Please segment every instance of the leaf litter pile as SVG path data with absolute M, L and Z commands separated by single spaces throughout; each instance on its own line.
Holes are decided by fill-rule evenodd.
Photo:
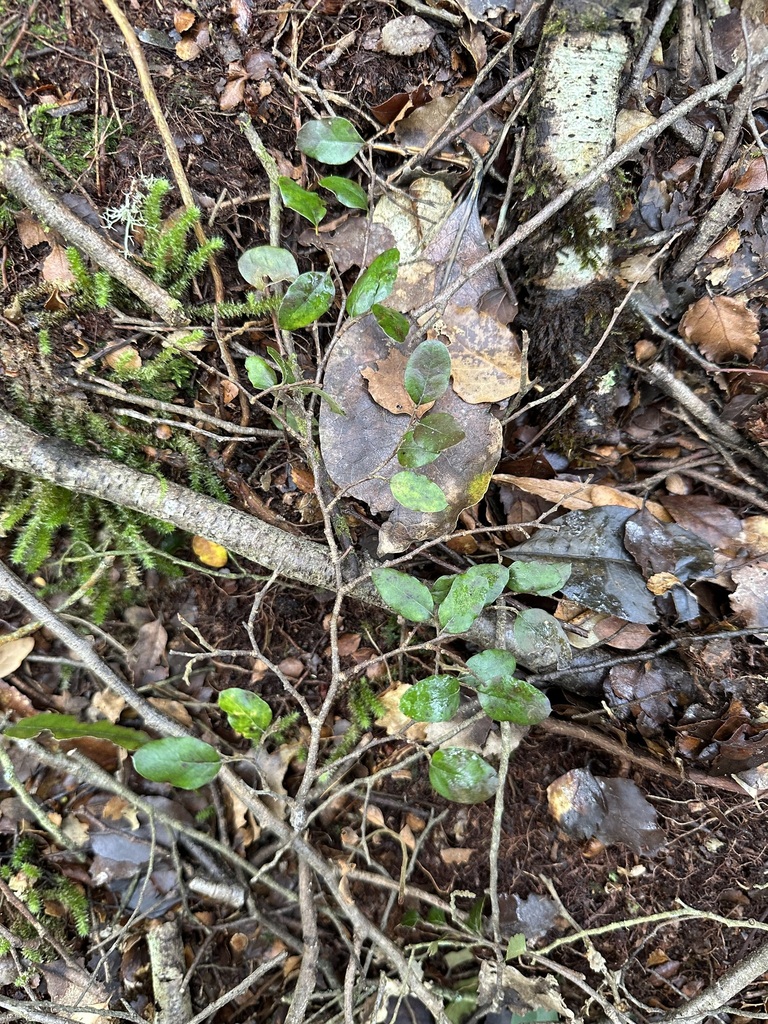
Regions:
M 449 4 L 232 1 L 228 7 L 42 3 L 0 11 L 0 234 L 3 298 L 0 341 L 0 1010 L 6 1020 L 214 1022 L 480 1020 L 747 1021 L 768 1013 L 768 826 L 763 805 L 768 789 L 768 349 L 765 307 L 768 165 L 768 13 L 763 3 L 453 0 Z

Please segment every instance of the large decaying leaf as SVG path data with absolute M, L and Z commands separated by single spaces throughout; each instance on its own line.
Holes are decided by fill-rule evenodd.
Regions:
M 409 451 L 401 465 L 397 457 L 409 423 L 376 403 L 362 379 L 373 380 L 372 366 L 381 374 L 394 345 L 370 314 L 342 327 L 329 357 L 323 388 L 346 412 L 343 418 L 322 407 L 320 417 L 320 444 L 330 478 L 347 493 L 368 503 L 373 513 L 395 510 L 380 532 L 379 555 L 403 551 L 415 543 L 451 532 L 461 511 L 481 500 L 501 451 L 501 427 L 482 391 L 471 392 L 472 402 L 465 401 L 451 385 L 437 399 L 431 413 L 449 415 L 455 426 L 446 440 L 465 435 L 430 459 L 430 445 L 421 443 L 415 453 L 412 437 L 405 443 Z M 373 212 L 373 222 L 389 229 L 401 258 L 399 272 L 387 304 L 405 314 L 419 308 L 438 290 L 465 272 L 472 276 L 454 295 L 455 309 L 469 310 L 476 346 L 465 340 L 470 332 L 458 324 L 447 348 L 453 365 L 454 347 L 460 364 L 470 350 L 478 357 L 484 326 L 494 345 L 494 401 L 519 389 L 519 359 L 511 332 L 488 314 L 474 313 L 483 296 L 500 285 L 493 267 L 473 275 L 474 266 L 489 251 L 474 203 L 466 202 L 455 208 L 445 185 L 430 178 L 413 181 L 408 192 L 384 195 Z M 417 469 L 444 492 L 447 504 L 442 512 L 428 512 L 396 507 L 388 482 L 404 466 Z M 415 327 L 398 347 L 407 360 L 424 340 Z M 370 389 L 381 397 L 379 382 Z M 440 331 L 449 325 L 446 311 Z M 501 331 L 504 344 L 496 344 Z
M 686 310 L 679 327 L 681 335 L 691 341 L 713 362 L 726 361 L 738 356 L 749 360 L 753 357 L 759 342 L 758 317 L 746 306 L 746 301 L 728 296 L 718 295 L 713 297 L 704 296 Z
M 541 530 L 529 540 L 506 552 L 513 559 L 538 559 L 572 564 L 571 575 L 562 588 L 564 595 L 586 607 L 618 616 L 631 622 L 650 623 L 657 619 L 653 598 L 638 567 L 623 545 L 624 528 L 628 519 L 635 514 L 634 510 L 613 506 L 604 506 L 585 511 L 572 512 L 549 523 L 550 530 Z

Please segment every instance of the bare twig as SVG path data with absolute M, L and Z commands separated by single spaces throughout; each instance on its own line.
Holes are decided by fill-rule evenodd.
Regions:
M 178 919 L 164 921 L 154 921 L 147 931 L 147 942 L 150 958 L 153 988 L 156 1006 L 155 1017 L 156 1024 L 188 1024 L 192 1011 L 189 989 L 182 986 L 185 970 L 184 949 Z

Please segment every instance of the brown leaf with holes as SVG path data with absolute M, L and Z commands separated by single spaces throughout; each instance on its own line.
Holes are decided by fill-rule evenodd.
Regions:
M 378 361 L 374 367 L 364 367 L 360 372 L 368 384 L 368 391 L 372 399 L 380 406 L 393 414 L 410 416 L 415 413 L 419 418 L 432 408 L 434 402 L 422 404 L 417 408 L 405 389 L 404 376 L 408 358 L 400 349 L 393 348 L 385 359 Z
M 727 296 L 718 295 L 713 297 L 704 296 L 687 309 L 680 323 L 679 331 L 682 336 L 694 343 L 707 358 L 715 362 L 728 360 L 738 356 L 749 360 L 753 357 L 759 343 L 758 318 L 747 306 L 745 301 Z

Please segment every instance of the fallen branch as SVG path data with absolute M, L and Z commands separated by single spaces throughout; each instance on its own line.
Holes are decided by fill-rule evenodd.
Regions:
M 202 536 L 287 578 L 323 590 L 336 590 L 336 575 L 326 547 L 284 531 L 199 493 L 89 453 L 66 443 L 39 434 L 0 409 L 0 465 L 50 482 L 77 493 L 90 495 L 168 522 L 189 533 Z M 489 613 L 477 620 L 463 638 L 482 648 L 496 647 L 495 621 Z M 505 630 L 504 645 L 526 667 L 540 672 L 553 664 L 547 650 L 520 657 L 511 626 Z M 377 563 L 369 563 L 366 574 L 352 586 L 349 596 L 381 608 L 387 607 L 370 581 L 370 571 Z
M 79 218 L 53 195 L 40 177 L 24 158 L 23 153 L 0 141 L 0 184 L 33 212 L 47 226 L 56 230 L 69 242 L 78 247 L 101 268 L 126 287 L 148 307 L 153 310 L 169 325 L 179 327 L 188 323 L 182 304 L 121 256 L 119 252 L 98 232 Z

